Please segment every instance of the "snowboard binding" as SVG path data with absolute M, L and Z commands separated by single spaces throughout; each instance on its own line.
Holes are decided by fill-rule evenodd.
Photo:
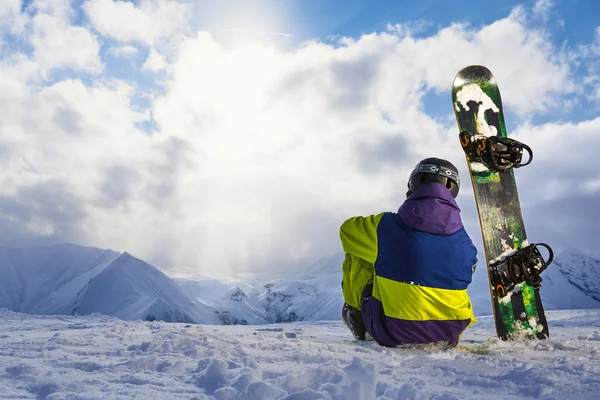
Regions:
M 518 168 L 530 164 L 533 159 L 533 153 L 530 147 L 520 142 L 513 139 L 496 136 L 486 136 L 481 134 L 477 134 L 472 136 L 466 130 L 459 135 L 461 144 L 470 161 L 477 161 L 482 163 L 490 170 L 496 172 L 504 172 L 512 168 Z M 529 158 L 526 163 L 522 163 L 523 153 L 524 150 L 528 153 Z
M 542 281 L 540 274 L 549 266 L 553 259 L 554 255 L 552 250 L 546 243 L 530 244 L 523 248 L 503 259 L 490 264 L 493 286 L 499 298 L 505 297 L 518 284 L 525 282 L 535 288 L 539 288 Z M 546 248 L 549 254 L 547 262 L 537 248 L 539 246 Z

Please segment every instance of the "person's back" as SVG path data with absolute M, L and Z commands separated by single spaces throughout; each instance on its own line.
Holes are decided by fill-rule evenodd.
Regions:
M 380 345 L 389 346 L 423 343 L 445 342 L 451 346 L 456 345 L 463 331 L 475 321 L 467 292 L 476 258 L 476 250 L 462 224 L 459 209 L 454 199 L 459 189 L 458 172 L 452 164 L 444 160 L 429 158 L 419 163 L 411 175 L 407 199 L 396 213 L 387 212 L 367 217 L 353 217 L 341 225 L 340 234 L 346 256 L 343 267 L 343 290 L 345 302 L 342 317 L 357 339 L 364 339 L 367 331 Z

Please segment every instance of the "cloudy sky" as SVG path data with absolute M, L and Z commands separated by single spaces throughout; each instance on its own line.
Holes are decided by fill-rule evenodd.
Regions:
M 481 1 L 305 1 L 223 1 L 0 0 L 0 246 L 32 246 L 66 242 L 130 252 L 173 274 L 233 275 L 242 270 L 271 268 L 340 251 L 338 227 L 347 217 L 396 210 L 405 197 L 407 175 L 420 158 L 435 156 L 449 159 L 467 174 L 449 94 L 456 71 L 468 64 L 484 64 L 493 71 L 501 88 L 510 135 L 534 147 L 534 163 L 516 174 L 530 241 L 546 241 L 558 250 L 569 247 L 597 253 L 600 240 L 600 6 L 596 0 L 506 1 L 494 8 Z M 467 229 L 477 243 L 481 242 L 473 195 L 467 179 L 458 198 Z

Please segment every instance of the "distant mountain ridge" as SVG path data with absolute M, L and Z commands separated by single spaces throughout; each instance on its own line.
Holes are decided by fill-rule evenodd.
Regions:
M 55 246 L 20 249 L 0 248 L 0 306 L 15 311 L 33 314 L 70 314 L 74 306 L 73 302 L 78 294 L 88 281 L 99 274 L 115 260 L 120 254 L 113 251 L 65 244 Z
M 217 310 L 202 304 L 182 293 L 177 285 L 168 277 L 153 266 L 126 253 L 121 254 L 113 251 L 65 244 L 55 246 L 21 249 L 0 248 L 0 307 L 29 314 L 70 314 L 85 315 L 96 313 L 111 315 L 127 320 L 161 320 L 171 322 L 185 322 L 215 324 L 220 323 Z
M 219 324 L 218 312 L 214 308 L 191 298 L 182 292 L 175 282 L 153 266 L 124 252 L 99 274 L 90 280 L 82 290 L 77 300 L 73 313 L 84 315 L 95 313 L 112 315 L 125 320 L 160 320 L 170 322 L 178 322 L 212 324 Z
M 541 293 L 543 301 L 547 309 L 591 309 L 600 308 L 600 259 L 572 250 L 568 250 L 561 253 L 542 275 L 543 279 Z
M 268 276 L 252 278 L 252 284 L 239 280 L 218 280 L 213 278 L 183 279 L 172 279 L 151 265 L 129 254 L 68 244 L 26 249 L 0 248 L 0 308 L 31 314 L 68 314 L 85 315 L 95 313 L 110 315 L 126 320 L 159 320 L 163 321 L 208 324 L 259 324 L 300 321 L 339 320 L 343 302 L 340 283 L 343 254 L 339 253 L 318 260 L 298 262 L 287 266 Z M 600 308 L 600 259 L 570 251 L 561 253 L 543 276 L 542 297 L 546 309 L 575 309 Z M 485 267 L 480 266 L 474 276 L 469 292 L 476 315 L 489 315 L 492 311 Z

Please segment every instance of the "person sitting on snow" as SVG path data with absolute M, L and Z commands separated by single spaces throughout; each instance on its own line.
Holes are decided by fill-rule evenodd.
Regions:
M 407 198 L 396 213 L 386 212 L 365 217 L 353 217 L 344 222 L 339 230 L 344 253 L 342 289 L 345 302 L 342 311 L 342 318 L 357 340 L 365 340 L 367 332 L 378 344 L 386 347 L 443 342 L 451 348 L 457 345 L 464 330 L 476 321 L 467 291 L 477 260 L 477 251 L 463 225 L 455 198 L 458 194 L 460 183 L 457 168 L 448 161 L 436 158 L 426 158 L 417 164 L 409 177 Z

